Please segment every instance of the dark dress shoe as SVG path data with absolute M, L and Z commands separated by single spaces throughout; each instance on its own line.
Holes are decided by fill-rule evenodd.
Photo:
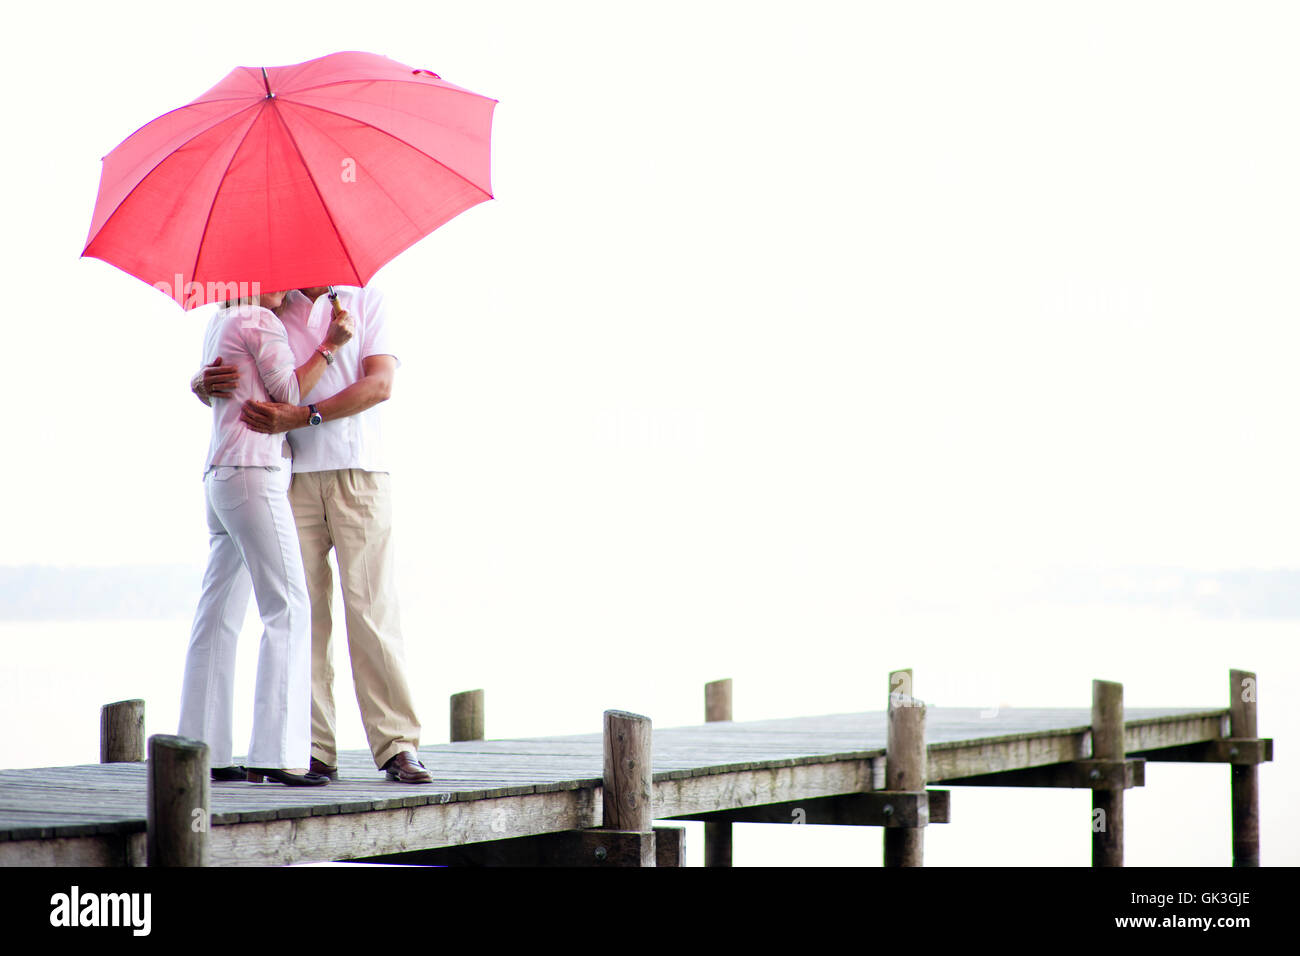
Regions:
M 211 768 L 210 775 L 212 780 L 225 782 L 234 781 L 244 781 L 246 778 L 246 768 L 237 765 L 227 767 Z
M 338 781 L 338 768 L 328 766 L 323 762 L 313 757 L 309 762 L 309 771 L 318 775 L 327 777 L 332 781 Z
M 432 776 L 414 754 L 406 751 L 401 751 L 384 764 L 383 769 L 390 779 L 403 783 L 432 783 Z
M 248 782 L 259 783 L 266 779 L 284 784 L 288 786 L 320 786 L 329 784 L 329 778 L 309 771 L 302 775 L 294 774 L 282 769 L 272 768 L 247 768 L 247 774 L 246 778 Z

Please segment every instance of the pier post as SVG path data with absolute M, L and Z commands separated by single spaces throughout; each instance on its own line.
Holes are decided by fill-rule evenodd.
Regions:
M 1230 764 L 1233 867 L 1259 867 L 1259 809 L 1258 764 Z M 1230 738 L 1257 738 L 1257 692 L 1256 673 L 1235 669 L 1230 671 Z
M 925 737 L 925 705 L 912 695 L 912 669 L 890 672 L 886 765 L 886 791 L 924 791 L 927 783 L 927 755 Z M 884 831 L 884 866 L 889 867 L 918 867 L 923 865 L 923 827 L 886 827 Z
M 101 709 L 100 736 L 100 763 L 136 763 L 145 761 L 145 730 L 144 719 L 145 703 L 141 698 L 106 704 Z
M 728 823 L 706 823 L 704 825 L 704 866 L 709 867 L 732 867 L 732 825 Z M 710 722 L 732 720 L 732 679 L 722 679 L 705 684 L 705 721 Z
M 483 740 L 485 735 L 484 691 L 479 689 L 453 694 L 450 700 L 450 740 L 454 742 L 458 741 Z
M 645 835 L 640 842 L 639 866 L 655 866 L 652 796 L 652 721 L 647 717 L 623 711 L 611 710 L 604 712 L 602 800 L 602 828 L 607 830 L 630 831 Z
M 1092 742 L 1092 759 L 1121 761 L 1125 759 L 1123 700 L 1122 683 L 1094 679 L 1093 688 L 1091 738 Z M 1123 867 L 1123 821 L 1124 789 L 1092 789 L 1092 867 Z
M 208 746 L 204 742 L 176 736 L 154 735 L 148 741 L 147 826 L 147 866 L 208 866 L 208 842 L 210 795 Z

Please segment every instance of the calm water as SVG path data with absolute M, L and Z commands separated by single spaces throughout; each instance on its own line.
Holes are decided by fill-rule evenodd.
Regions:
M 937 706 L 1089 706 L 1092 677 L 1123 681 L 1128 706 L 1226 706 L 1229 667 L 1255 669 L 1260 678 L 1260 733 L 1277 739 L 1278 762 L 1261 767 L 1263 861 L 1270 865 L 1300 865 L 1300 826 L 1286 809 L 1300 801 L 1300 774 L 1286 756 L 1300 732 L 1298 621 L 1214 621 L 1165 612 L 1059 608 L 883 616 L 871 620 L 870 633 L 787 641 L 696 640 L 688 636 L 633 646 L 625 663 L 609 648 L 546 634 L 518 642 L 437 641 L 407 622 L 408 658 L 428 744 L 447 740 L 447 697 L 460 689 L 486 688 L 488 737 L 596 732 L 605 708 L 645 712 L 661 727 L 702 722 L 704 682 L 728 675 L 734 679 L 737 720 L 879 709 L 885 700 L 889 669 L 911 665 L 919 697 Z M 131 622 L 0 622 L 7 665 L 0 679 L 0 768 L 95 762 L 98 758 L 98 712 L 103 702 L 144 697 L 148 733 L 174 733 L 188 620 Z M 954 792 L 953 823 L 927 830 L 927 865 L 1086 865 L 1089 859 L 1089 796 L 1084 792 L 973 789 Z M 1230 862 L 1228 770 L 1224 766 L 1148 765 L 1146 787 L 1128 792 L 1126 861 L 1132 865 L 1226 865 Z M 744 825 L 736 831 L 736 864 L 880 865 L 881 836 L 872 829 Z M 258 629 L 250 616 L 240 643 L 236 741 L 247 740 Z M 341 635 L 336 643 L 341 746 L 365 748 Z M 688 854 L 693 865 L 701 861 L 702 826 L 688 824 Z M 1013 833 L 999 824 L 1008 818 L 1023 822 Z

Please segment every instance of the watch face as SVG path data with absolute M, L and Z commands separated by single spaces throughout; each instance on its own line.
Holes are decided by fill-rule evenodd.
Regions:
M 319 425 L 322 421 L 321 413 L 313 411 L 309 417 L 309 424 L 314 426 Z

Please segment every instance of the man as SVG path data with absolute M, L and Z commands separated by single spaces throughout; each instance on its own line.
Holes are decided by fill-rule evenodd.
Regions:
M 312 725 L 311 770 L 338 780 L 331 644 L 333 582 L 327 553 L 335 549 L 344 601 L 346 628 L 357 699 L 373 758 L 391 779 L 406 783 L 432 783 L 432 776 L 418 759 L 419 726 L 406 677 L 395 590 L 388 467 L 382 451 L 378 405 L 389 398 L 398 362 L 390 346 L 381 294 L 371 288 L 335 287 L 343 306 L 326 295 L 328 288 L 316 287 L 289 292 L 279 310 L 294 356 L 300 362 L 317 350 L 332 308 L 352 314 L 355 331 L 351 342 L 325 357 L 329 365 L 315 387 L 296 405 L 248 401 L 240 417 L 254 431 L 270 434 L 286 432 L 294 455 L 289 499 L 295 517 L 310 598 L 312 623 Z M 231 391 L 239 373 L 218 360 L 195 376 L 191 386 L 202 401 Z

